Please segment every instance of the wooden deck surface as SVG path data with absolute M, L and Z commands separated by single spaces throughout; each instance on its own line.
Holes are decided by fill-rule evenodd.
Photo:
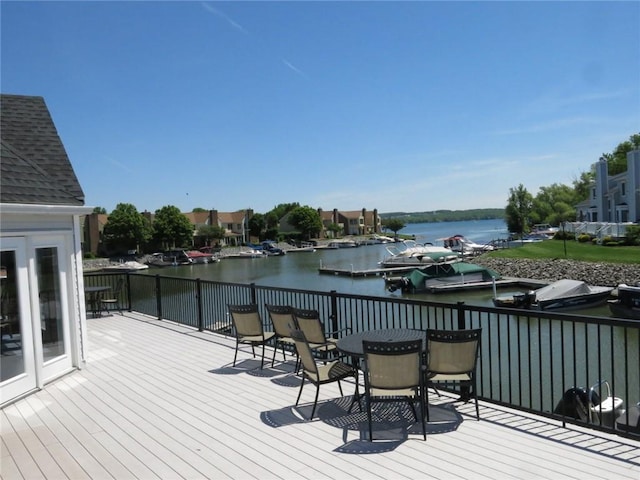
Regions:
M 134 314 L 116 315 L 88 320 L 88 362 L 85 368 L 73 372 L 1 411 L 1 479 L 24 479 L 326 479 L 460 478 L 465 479 L 640 479 L 640 442 L 576 427 L 487 404 L 481 404 L 481 421 L 475 421 L 473 405 L 452 404 L 452 398 L 430 394 L 431 416 L 426 443 L 406 406 L 386 406 L 376 412 L 374 444 L 367 441 L 367 417 L 356 408 L 349 414 L 350 397 L 340 398 L 336 384 L 321 387 L 318 419 L 304 421 L 310 410 L 308 402 L 294 409 L 300 379 L 291 373 L 293 362 L 283 363 L 280 352 L 274 368 L 260 369 L 248 350 L 240 353 L 236 368 L 231 367 L 235 340 Z M 313 401 L 314 386 L 306 385 L 302 401 Z M 344 394 L 351 395 L 354 385 L 343 382 Z

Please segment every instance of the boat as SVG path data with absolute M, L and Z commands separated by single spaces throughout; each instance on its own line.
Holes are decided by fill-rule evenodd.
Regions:
M 465 262 L 457 261 L 449 263 L 436 263 L 423 268 L 415 269 L 405 276 L 385 276 L 385 283 L 388 291 L 393 292 L 399 289 L 406 293 L 435 292 L 440 286 L 469 286 L 481 284 L 489 287 L 493 282 L 501 277 L 497 272 L 482 266 Z
M 129 272 L 142 270 L 150 268 L 145 264 L 135 261 L 122 261 L 118 263 L 114 263 L 102 268 L 103 271 L 110 272 Z
M 298 245 L 296 245 L 291 248 L 287 249 L 287 253 L 306 252 L 315 252 L 316 250 L 315 246 L 313 243 L 309 242 L 302 242 Z
M 266 240 L 261 243 L 262 251 L 267 255 L 276 256 L 280 256 L 285 255 L 285 251 L 277 246 L 276 242 L 270 240 Z
M 419 244 L 412 240 L 405 240 L 385 247 L 389 255 L 378 264 L 384 268 L 404 266 L 426 266 L 431 264 L 457 261 L 461 260 L 461 254 L 444 247 L 427 244 Z
M 250 246 L 245 246 L 240 250 L 235 253 L 225 255 L 225 258 L 266 258 L 267 256 L 262 249 L 249 247 Z
M 548 239 L 552 239 L 555 235 L 555 234 L 559 232 L 559 227 L 555 227 L 546 223 L 541 224 L 535 224 L 532 229 L 530 234 L 535 234 L 544 236 Z
M 640 282 L 636 282 L 634 286 L 623 284 L 618 285 L 617 290 L 617 298 L 608 301 L 608 305 L 612 315 L 616 317 L 640 320 Z
M 204 264 L 213 263 L 219 261 L 219 259 L 213 253 L 209 253 L 201 251 L 196 251 L 192 250 L 185 252 L 187 256 L 191 261 L 191 263 L 196 264 Z
M 339 239 L 341 240 L 336 240 L 329 242 L 328 246 L 331 248 L 354 248 L 359 246 L 359 243 L 352 239 Z
M 502 297 L 494 296 L 493 301 L 494 305 L 500 307 L 540 310 L 567 310 L 577 308 L 589 308 L 606 302 L 614 287 L 600 286 L 591 286 L 582 281 L 567 279 L 563 279 L 540 288 L 525 293 Z
M 454 235 L 454 236 L 441 239 L 444 243 L 444 247 L 466 256 L 472 255 L 478 255 L 482 253 L 495 250 L 495 246 L 488 244 L 479 244 L 461 235 Z

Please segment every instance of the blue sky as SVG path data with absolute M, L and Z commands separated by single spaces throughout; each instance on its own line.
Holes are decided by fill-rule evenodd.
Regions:
M 554 183 L 570 184 L 589 166 L 640 129 L 640 2 L 53 2 L 1 2 L 1 92 L 44 96 L 86 195 L 86 204 L 112 210 L 119 203 L 133 203 L 141 212 L 172 204 L 187 212 L 195 207 L 232 211 L 247 208 L 263 213 L 282 203 L 298 202 L 315 208 L 349 210 L 377 208 L 379 212 L 505 207 L 510 188 L 523 184 L 532 194 Z

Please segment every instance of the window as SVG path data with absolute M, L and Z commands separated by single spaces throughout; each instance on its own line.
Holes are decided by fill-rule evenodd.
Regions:
M 626 186 L 625 182 L 621 182 L 620 186 L 621 190 L 621 195 L 624 196 L 626 195 Z

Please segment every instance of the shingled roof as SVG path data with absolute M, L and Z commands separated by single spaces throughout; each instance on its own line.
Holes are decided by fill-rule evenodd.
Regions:
M 43 97 L 0 94 L 0 135 L 1 139 L 0 164 L 0 202 L 14 204 L 69 205 L 78 206 L 84 205 L 84 194 L 76 176 Z

